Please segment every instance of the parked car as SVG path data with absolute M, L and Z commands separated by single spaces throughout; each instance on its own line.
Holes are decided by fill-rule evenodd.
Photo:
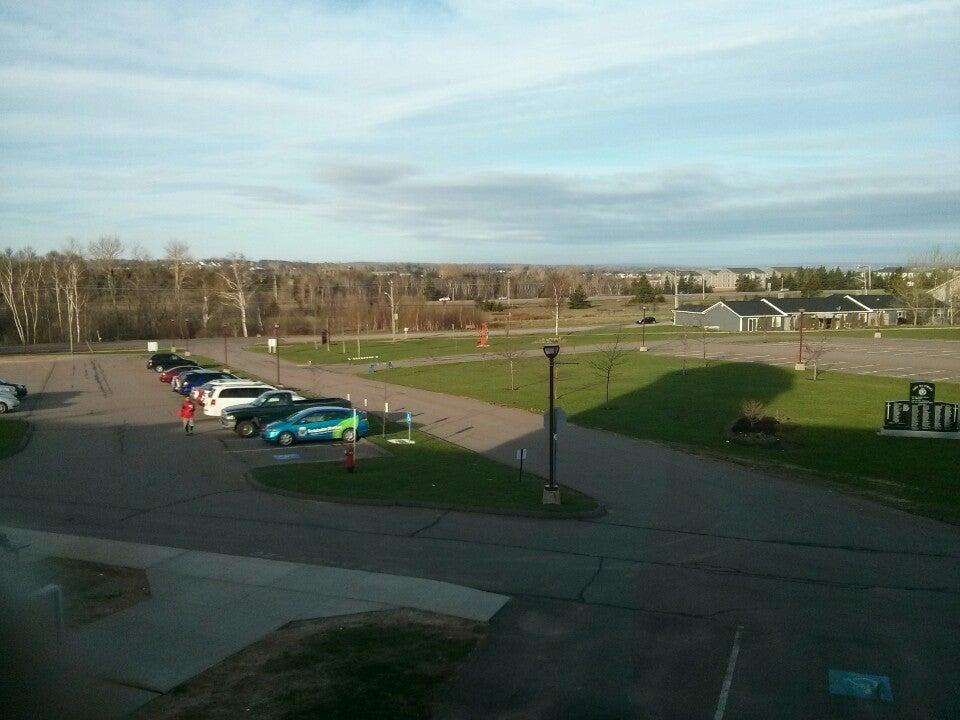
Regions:
M 331 439 L 353 442 L 355 432 L 357 440 L 370 432 L 366 412 L 337 406 L 315 406 L 300 411 L 283 420 L 271 422 L 263 428 L 261 436 L 266 442 L 283 446 L 288 446 L 298 442 Z
M 7 380 L 0 379 L 0 391 L 7 390 L 13 393 L 16 397 L 18 399 L 25 397 L 28 393 L 26 386 L 22 384 L 20 384 Z
M 266 383 L 245 378 L 222 378 L 211 380 L 193 388 L 190 393 L 189 397 L 196 403 L 201 404 L 205 402 L 207 396 L 211 390 L 219 386 L 226 385 L 253 385 L 266 386 Z
M 236 376 L 222 371 L 197 371 L 190 373 L 185 373 L 177 378 L 180 382 L 177 391 L 180 394 L 189 397 L 193 388 L 202 385 L 210 380 L 221 379 L 236 379 Z
M 199 366 L 190 368 L 180 373 L 174 375 L 171 381 L 171 389 L 176 392 L 180 391 L 182 384 L 187 377 L 195 373 L 220 372 L 212 368 L 204 368 Z
M 636 324 L 641 325 L 656 324 L 657 322 L 656 318 L 652 316 L 646 316 L 636 321 Z
M 263 394 L 252 403 L 231 408 L 221 413 L 221 424 L 225 427 L 232 428 L 239 435 L 246 438 L 253 437 L 268 423 L 285 418 L 306 407 L 328 406 L 351 407 L 350 402 L 341 398 L 305 399 L 289 390 L 278 390 Z
M 195 364 L 191 365 L 181 365 L 167 369 L 159 373 L 159 380 L 162 382 L 170 383 L 175 377 L 181 373 L 189 371 L 196 371 L 199 366 Z
M 181 356 L 175 353 L 155 353 L 147 360 L 146 367 L 161 372 L 168 368 L 183 365 L 187 365 L 200 366 L 197 362 Z
M 224 410 L 247 404 L 264 394 L 276 390 L 272 386 L 251 384 L 252 385 L 227 385 L 215 387 L 205 394 L 203 400 L 204 415 L 220 417 Z
M 0 386 L 0 415 L 17 409 L 21 404 L 15 392 L 8 385 Z

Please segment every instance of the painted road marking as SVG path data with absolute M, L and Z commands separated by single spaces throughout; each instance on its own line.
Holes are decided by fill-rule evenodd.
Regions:
M 282 461 L 292 460 L 301 458 L 300 457 L 299 453 L 293 452 L 294 453 L 275 454 L 273 455 L 274 459 Z
M 725 710 L 736 664 L 739 652 L 741 635 L 744 627 L 739 625 L 736 631 L 723 682 L 714 717 L 714 720 L 722 720 Z
M 847 671 L 841 671 L 830 669 L 828 673 L 828 690 L 831 694 L 866 699 L 879 700 L 885 703 L 893 703 L 893 696 L 889 676 L 873 675 Z
M 854 366 L 850 366 L 846 369 L 852 369 L 850 370 L 868 368 L 874 367 L 878 367 L 878 365 L 874 364 L 868 364 L 864 365 Z

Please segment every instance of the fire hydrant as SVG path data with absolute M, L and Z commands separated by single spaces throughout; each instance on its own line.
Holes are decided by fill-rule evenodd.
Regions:
M 345 443 L 345 459 L 344 461 L 346 470 L 351 473 L 355 471 L 355 462 L 354 443 Z

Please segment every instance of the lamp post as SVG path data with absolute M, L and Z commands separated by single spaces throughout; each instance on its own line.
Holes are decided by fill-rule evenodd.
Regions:
M 548 417 L 549 445 L 549 480 L 546 489 L 552 492 L 559 490 L 556 480 L 556 455 L 555 450 L 556 432 L 555 401 L 555 360 L 560 351 L 560 345 L 545 345 L 542 350 L 549 361 L 549 413 Z
M 279 388 L 280 384 L 280 352 L 279 331 L 280 327 L 278 323 L 275 323 L 274 328 L 275 332 L 274 335 L 276 342 L 275 354 L 276 356 L 276 382 Z

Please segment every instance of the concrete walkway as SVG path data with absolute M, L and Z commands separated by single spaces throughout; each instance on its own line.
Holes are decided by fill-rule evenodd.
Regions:
M 405 607 L 487 622 L 510 598 L 443 582 L 385 574 L 272 560 L 184 550 L 178 548 L 0 527 L 14 546 L 21 546 L 20 561 L 59 557 L 144 569 L 150 584 L 149 600 L 69 632 L 65 645 L 87 672 L 98 678 L 133 690 L 124 695 L 123 706 L 113 708 L 121 713 L 171 689 L 291 621 Z

